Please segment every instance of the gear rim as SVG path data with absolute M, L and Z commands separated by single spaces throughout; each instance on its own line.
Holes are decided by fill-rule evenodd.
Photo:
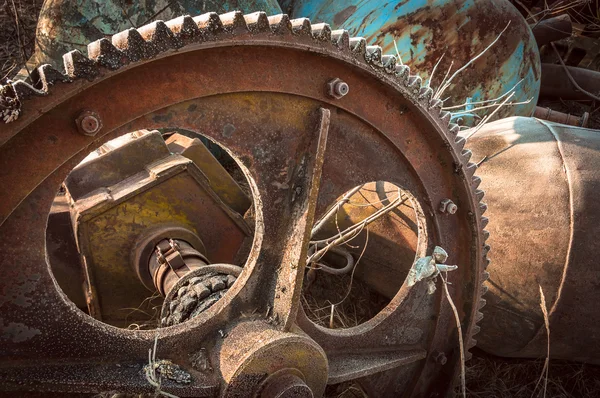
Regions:
M 409 76 L 407 68 L 399 67 L 397 72 L 407 86 L 410 91 L 410 96 L 405 96 L 410 100 L 428 108 L 428 116 L 432 119 L 436 118 L 439 111 L 440 103 L 431 103 L 431 90 L 426 87 L 420 87 L 420 79 L 413 76 Z M 366 48 L 360 47 L 365 44 L 359 40 L 355 47 L 359 49 L 355 53 L 358 57 L 363 56 L 369 62 L 362 65 L 364 70 L 364 66 L 368 66 L 378 73 L 383 70 L 386 74 L 392 71 L 391 64 L 394 64 L 390 58 L 384 59 L 376 48 Z M 291 27 L 289 31 L 290 35 L 296 34 L 298 36 L 304 35 L 310 37 L 311 40 L 317 43 L 323 43 L 327 35 L 327 29 L 325 25 L 311 27 L 305 19 L 299 21 L 297 20 L 290 23 Z M 67 70 L 73 75 L 70 77 L 90 77 L 95 75 L 93 64 L 82 59 L 77 55 L 71 54 L 71 61 L 67 60 Z M 467 163 L 463 157 L 468 157 L 468 153 L 463 155 L 457 148 L 462 149 L 460 141 L 456 142 L 451 142 L 455 139 L 448 133 L 449 145 L 453 147 L 453 152 L 459 160 L 458 168 L 460 172 L 464 172 L 470 179 L 470 175 L 475 168 Z M 473 213 L 477 225 L 478 241 L 483 242 L 484 234 L 480 226 L 486 222 L 481 215 L 484 209 L 480 212 Z M 233 22 L 229 28 L 223 28 L 223 34 L 227 34 L 238 29 L 243 29 L 239 18 L 240 14 L 235 14 L 230 18 Z M 32 92 L 31 88 L 27 88 L 21 84 L 16 84 L 17 91 L 22 90 L 20 96 L 24 99 L 26 91 Z M 51 76 L 56 74 L 46 68 L 42 67 L 39 71 L 39 76 Z M 440 126 L 445 120 L 447 115 L 440 115 L 439 120 L 433 120 Z M 472 197 L 479 199 L 480 201 L 482 193 L 472 190 Z M 42 85 L 44 87 L 48 86 L 50 80 L 41 79 Z M 264 14 L 258 14 L 256 21 L 264 20 Z M 362 62 L 359 58 L 354 58 L 356 66 Z M 470 189 L 474 185 L 478 185 L 476 181 L 468 184 Z M 212 20 L 216 20 L 212 14 L 205 19 Z M 63 76 L 53 81 L 66 80 Z M 487 247 L 480 250 L 485 254 Z M 353 51 L 350 45 L 346 51 Z M 458 129 L 453 126 L 451 126 L 451 131 Z M 269 24 L 268 30 L 273 30 Z M 24 106 L 27 106 L 27 101 L 24 101 Z M 344 40 L 343 32 L 340 37 Z M 154 26 L 163 26 L 159 23 Z M 256 26 L 261 26 L 257 21 Z M 266 33 L 265 29 L 261 33 Z M 73 63 L 73 59 L 78 60 Z M 475 292 L 480 292 L 477 288 Z

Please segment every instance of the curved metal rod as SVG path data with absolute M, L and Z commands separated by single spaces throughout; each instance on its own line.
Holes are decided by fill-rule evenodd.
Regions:
M 320 262 L 313 263 L 319 267 L 314 269 L 322 270 L 327 273 L 335 275 L 342 275 L 347 273 L 351 271 L 354 267 L 355 261 L 352 255 L 349 251 L 344 248 L 340 247 L 332 247 L 327 251 L 346 258 L 347 263 L 343 268 L 339 268 L 331 267 Z M 314 244 L 316 245 L 311 246 L 310 252 L 315 252 L 318 248 L 318 244 Z

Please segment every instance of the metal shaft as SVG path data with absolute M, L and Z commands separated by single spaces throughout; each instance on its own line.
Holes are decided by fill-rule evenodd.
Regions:
M 167 295 L 176 282 L 192 271 L 208 264 L 208 260 L 202 254 L 186 241 L 175 239 L 164 239 L 158 243 L 150 259 L 148 266 L 155 285 L 157 289 L 163 296 Z

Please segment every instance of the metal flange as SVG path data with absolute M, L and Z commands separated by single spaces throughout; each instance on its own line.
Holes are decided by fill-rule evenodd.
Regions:
M 219 350 L 220 367 L 226 386 L 224 390 L 224 397 L 258 397 L 263 398 L 304 397 L 309 398 L 322 396 L 327 382 L 328 364 L 325 353 L 319 345 L 301 332 L 297 333 L 282 332 L 265 322 L 244 322 L 229 330 Z

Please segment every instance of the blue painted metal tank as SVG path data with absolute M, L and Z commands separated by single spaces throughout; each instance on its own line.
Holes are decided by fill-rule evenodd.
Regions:
M 533 112 L 540 90 L 540 64 L 538 48 L 528 25 L 516 8 L 507 0 L 352 0 L 346 1 L 324 0 L 280 0 L 282 10 L 296 18 L 307 17 L 314 21 L 330 23 L 333 28 L 350 30 L 351 35 L 365 37 L 370 44 L 380 45 L 386 54 L 397 54 L 394 45 L 395 39 L 402 61 L 425 80 L 429 80 L 435 65 L 440 60 L 430 85 L 433 89 L 437 88 L 452 64 L 450 75 L 484 50 L 506 29 L 497 42 L 482 56 L 457 76 L 450 87 L 444 91 L 440 99 L 446 99 L 445 106 L 458 105 L 470 100 L 473 109 L 479 106 L 478 101 L 497 98 L 518 84 L 511 102 L 531 101 L 526 104 L 504 107 L 496 113 L 494 119 L 514 115 L 530 116 Z M 493 111 L 492 107 L 477 112 L 480 116 Z M 455 108 L 455 117 L 460 116 L 461 108 Z

